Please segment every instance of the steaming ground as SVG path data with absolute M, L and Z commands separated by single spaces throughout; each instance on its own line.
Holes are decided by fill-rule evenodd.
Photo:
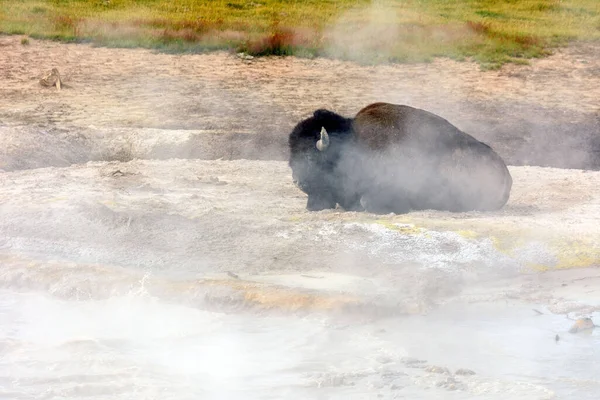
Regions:
M 456 214 L 430 212 L 380 216 L 335 210 L 309 214 L 304 209 L 306 198 L 293 186 L 286 162 L 266 161 L 137 160 L 129 162 L 95 162 L 63 168 L 52 167 L 0 174 L 0 304 L 3 395 L 16 399 L 39 395 L 50 385 L 51 397 L 172 398 L 337 398 L 379 395 L 383 398 L 501 398 L 508 390 L 520 399 L 568 398 L 569 394 L 592 399 L 600 388 L 597 373 L 599 336 L 567 334 L 571 323 L 563 314 L 600 316 L 600 270 L 596 268 L 599 250 L 600 173 L 511 166 L 516 185 L 510 202 L 502 212 Z M 564 179 L 577 183 L 566 197 Z M 454 373 L 464 368 L 477 372 L 471 377 Z M 537 269 L 558 270 L 540 274 Z
M 600 325 L 600 171 L 557 167 L 596 168 L 597 160 L 598 51 L 593 45 L 567 49 L 527 67 L 508 67 L 498 72 L 478 72 L 474 65 L 441 60 L 427 66 L 364 67 L 326 60 L 270 59 L 246 61 L 221 53 L 206 55 L 159 55 L 139 50 L 102 49 L 36 41 L 22 47 L 18 37 L 0 37 L 0 71 L 4 79 L 0 92 L 0 267 L 0 398 L 182 399 L 359 398 L 530 399 L 598 399 L 600 358 L 598 331 L 575 335 L 567 332 L 573 322 L 565 316 L 590 315 Z M 329 211 L 306 213 L 306 196 L 293 186 L 285 159 L 285 135 L 292 124 L 316 107 L 326 106 L 349 115 L 375 99 L 407 103 L 439 113 L 477 137 L 491 142 L 509 162 L 515 185 L 508 206 L 496 213 L 419 212 L 401 216 Z M 38 86 L 37 79 L 54 65 L 66 76 L 68 87 L 59 92 Z

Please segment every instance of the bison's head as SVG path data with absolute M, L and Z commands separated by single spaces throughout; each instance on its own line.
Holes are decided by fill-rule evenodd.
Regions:
M 345 196 L 338 163 L 342 152 L 350 140 L 352 133 L 352 119 L 345 118 L 328 110 L 320 109 L 313 113 L 313 116 L 298 123 L 289 136 L 290 156 L 290 166 L 295 184 L 308 195 L 307 209 L 313 211 L 334 208 L 339 202 L 343 207 L 347 207 L 349 200 Z

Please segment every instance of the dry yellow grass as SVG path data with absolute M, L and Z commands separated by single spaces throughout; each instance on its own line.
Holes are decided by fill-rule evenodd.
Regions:
M 428 61 L 437 56 L 446 56 L 458 59 L 472 57 L 487 68 L 494 68 L 508 62 L 525 63 L 528 58 L 543 56 L 554 46 L 562 45 L 571 40 L 598 40 L 600 36 L 600 3 L 596 0 L 387 0 L 339 0 L 335 1 L 301 0 L 294 1 L 268 0 L 219 0 L 209 1 L 187 0 L 172 2 L 161 0 L 113 0 L 13 1 L 7 0 L 0 10 L 0 31 L 68 41 L 90 41 L 99 45 L 123 47 L 146 47 L 169 51 L 199 52 L 214 49 L 231 49 L 257 55 L 267 54 L 338 57 L 367 63 Z

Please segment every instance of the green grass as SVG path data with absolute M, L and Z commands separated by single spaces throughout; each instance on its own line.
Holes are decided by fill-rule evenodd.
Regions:
M 445 56 L 460 60 L 470 58 L 480 63 L 483 68 L 497 68 L 506 63 L 526 63 L 528 59 L 547 55 L 552 48 L 575 40 L 586 41 L 600 39 L 600 0 L 286 0 L 84 0 L 4 0 L 0 6 L 0 32 L 69 41 L 83 41 L 105 46 L 152 48 L 170 52 L 199 52 L 217 49 L 230 49 L 256 55 L 328 56 L 368 63 L 395 62 L 427 62 L 438 56 Z

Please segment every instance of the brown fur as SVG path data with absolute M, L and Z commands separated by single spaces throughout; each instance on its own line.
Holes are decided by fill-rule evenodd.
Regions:
M 400 180 L 400 187 L 406 187 L 411 196 L 419 200 L 411 208 L 447 209 L 451 211 L 478 210 L 486 211 L 500 209 L 508 200 L 512 185 L 512 178 L 502 158 L 488 146 L 460 130 L 441 117 L 426 111 L 406 106 L 379 102 L 369 105 L 358 112 L 353 121 L 353 128 L 356 142 L 365 147 L 369 155 L 367 159 L 384 161 L 372 164 L 372 171 L 390 171 L 385 179 L 388 183 L 391 176 Z
M 463 132 L 443 118 L 429 112 L 407 106 L 379 102 L 371 104 L 359 111 L 355 118 L 347 118 L 325 109 L 316 110 L 311 117 L 299 122 L 289 136 L 290 164 L 294 181 L 299 188 L 308 194 L 307 210 L 320 210 L 333 208 L 338 204 L 346 210 L 365 210 L 378 213 L 404 213 L 412 210 L 487 211 L 500 209 L 508 200 L 512 185 L 512 178 L 503 160 L 488 146 Z M 330 143 L 326 149 L 316 148 L 323 128 L 328 132 Z

